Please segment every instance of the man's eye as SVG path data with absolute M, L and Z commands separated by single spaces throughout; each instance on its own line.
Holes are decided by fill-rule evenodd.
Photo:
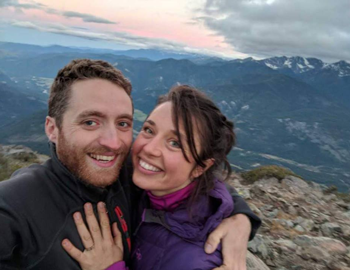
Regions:
M 129 123 L 125 122 L 121 122 L 118 124 L 122 127 L 128 127 L 131 125 Z
M 90 120 L 89 121 L 85 121 L 84 124 L 88 126 L 95 126 L 98 124 L 94 121 Z

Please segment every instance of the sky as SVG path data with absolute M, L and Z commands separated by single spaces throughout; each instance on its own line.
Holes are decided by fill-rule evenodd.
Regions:
M 259 59 L 276 56 L 292 56 L 315 57 L 327 62 L 343 60 L 350 61 L 350 0 L 88 0 L 0 0 L 0 41 L 14 42 L 41 45 L 51 45 L 55 44 L 67 46 L 105 48 L 118 50 L 137 49 L 161 49 L 179 52 L 190 52 L 229 58 L 241 58 L 252 57 Z

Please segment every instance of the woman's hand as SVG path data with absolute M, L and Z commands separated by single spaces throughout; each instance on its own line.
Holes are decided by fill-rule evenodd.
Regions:
M 99 202 L 97 206 L 100 224 L 98 222 L 94 214 L 91 203 L 86 203 L 84 206 L 85 214 L 89 229 L 85 225 L 81 213 L 77 212 L 73 215 L 78 232 L 85 248 L 83 252 L 76 248 L 67 238 L 62 241 L 62 246 L 71 257 L 78 261 L 83 270 L 102 270 L 119 261 L 123 260 L 123 248 L 122 239 L 116 223 L 113 223 L 112 227 L 114 238 L 112 235 L 108 217 L 105 205 L 103 202 Z

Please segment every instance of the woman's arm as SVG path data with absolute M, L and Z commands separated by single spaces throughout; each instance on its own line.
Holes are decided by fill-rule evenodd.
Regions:
M 78 249 L 67 239 L 62 240 L 62 246 L 71 257 L 78 261 L 83 270 L 103 270 L 109 267 L 114 267 L 108 269 L 118 270 L 122 270 L 126 269 L 124 263 L 122 262 L 123 258 L 123 246 L 121 236 L 116 223 L 113 223 L 112 227 L 114 238 L 112 235 L 108 217 L 104 202 L 98 202 L 98 213 L 100 222 L 99 224 L 96 218 L 91 203 L 87 203 L 84 205 L 84 209 L 88 226 L 87 228 L 82 217 L 81 213 L 77 212 L 73 215 L 78 232 L 85 248 L 84 252 Z

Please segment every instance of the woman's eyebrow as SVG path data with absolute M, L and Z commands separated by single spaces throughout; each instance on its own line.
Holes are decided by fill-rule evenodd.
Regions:
M 156 126 L 155 122 L 149 119 L 144 122 L 146 122 L 153 126 Z
M 182 141 L 186 141 L 186 137 L 185 134 L 177 132 L 176 130 L 171 130 L 171 134 L 172 132 L 175 136 L 180 138 L 181 140 Z

